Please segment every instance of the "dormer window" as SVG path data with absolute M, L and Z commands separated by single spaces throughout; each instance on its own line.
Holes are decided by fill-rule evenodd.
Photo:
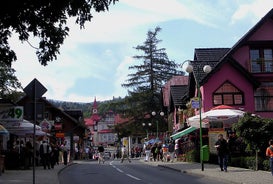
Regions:
M 251 49 L 250 52 L 250 62 L 251 72 L 254 73 L 264 73 L 273 72 L 273 54 L 272 48 L 259 48 L 255 49 Z
M 242 91 L 241 91 L 236 87 L 232 84 L 230 82 L 226 81 L 223 85 L 218 88 L 213 94 L 213 105 L 243 105 L 244 103 L 244 96 Z

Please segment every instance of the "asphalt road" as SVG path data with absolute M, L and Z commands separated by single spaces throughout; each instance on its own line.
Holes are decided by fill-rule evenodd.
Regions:
M 180 183 L 195 184 L 203 184 L 207 183 L 214 184 L 225 183 L 222 181 L 217 180 L 201 176 L 191 175 L 164 168 L 145 164 L 137 160 L 132 160 L 131 164 L 126 160 L 122 163 L 120 163 L 120 160 L 108 160 L 103 164 L 99 164 L 94 161 L 83 161 L 68 167 L 60 173 L 59 178 L 60 184 L 73 184 L 77 183 L 84 184 L 103 184 L 107 183 L 118 184 L 157 184 L 176 184 Z

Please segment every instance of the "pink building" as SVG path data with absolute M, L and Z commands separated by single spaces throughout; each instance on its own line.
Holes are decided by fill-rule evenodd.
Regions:
M 202 107 L 201 111 L 205 112 L 219 105 L 225 105 L 232 106 L 233 108 L 259 115 L 265 118 L 273 118 L 273 8 L 231 48 L 196 48 L 194 54 L 194 58 L 191 64 L 194 70 L 189 76 L 188 90 L 185 94 L 187 95 L 187 99 L 182 99 L 186 103 L 192 98 L 197 96 L 197 84 L 199 84 L 202 98 Z M 207 74 L 203 72 L 203 66 L 208 65 L 212 66 L 212 71 Z M 174 104 L 171 112 L 175 114 L 178 107 Z M 171 102 L 168 104 L 164 103 L 170 110 Z

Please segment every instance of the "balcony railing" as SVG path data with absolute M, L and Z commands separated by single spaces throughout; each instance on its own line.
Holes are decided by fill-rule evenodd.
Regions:
M 250 61 L 250 69 L 251 73 L 272 73 L 273 71 L 273 59 L 269 60 L 266 60 L 262 58 L 258 60 L 254 60 Z

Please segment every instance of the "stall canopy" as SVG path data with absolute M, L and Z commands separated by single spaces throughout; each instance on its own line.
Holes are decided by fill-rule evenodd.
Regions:
M 8 129 L 5 129 L 1 124 L 0 127 L 0 135 L 5 135 L 10 133 L 6 130 Z
M 2 123 L 4 127 L 8 130 L 8 132 L 16 135 L 21 136 L 33 135 L 34 133 L 34 124 L 26 120 L 21 120 L 23 121 L 18 121 L 4 122 Z M 42 131 L 41 127 L 37 125 L 35 127 L 35 135 L 39 136 L 46 135 L 46 133 Z
M 239 110 L 231 108 L 233 107 L 227 106 L 217 106 L 209 111 L 202 113 L 201 114 L 201 123 L 203 128 L 208 128 L 209 126 L 209 122 L 218 121 L 220 120 L 224 122 L 224 121 L 228 123 L 233 123 L 236 121 L 238 121 L 238 118 L 243 117 L 245 113 L 246 112 Z M 187 119 L 187 122 L 189 126 L 193 126 L 199 128 L 200 128 L 200 115 L 196 115 Z
M 192 132 L 198 128 L 194 127 L 188 127 L 188 128 L 184 130 L 170 136 L 173 140 L 175 140 L 179 138 Z

